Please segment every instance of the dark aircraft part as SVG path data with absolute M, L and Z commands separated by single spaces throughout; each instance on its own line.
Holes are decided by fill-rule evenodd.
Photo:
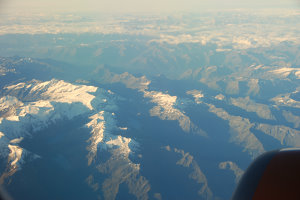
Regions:
M 249 167 L 246 171 L 239 183 L 233 195 L 232 200 L 269 200 L 300 199 L 300 149 L 296 149 L 285 149 L 273 151 L 265 153 L 257 158 Z

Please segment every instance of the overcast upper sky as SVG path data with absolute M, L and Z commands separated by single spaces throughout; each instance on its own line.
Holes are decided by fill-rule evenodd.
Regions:
M 20 10 L 32 12 L 34 11 L 41 12 L 45 12 L 49 11 L 53 12 L 62 11 L 67 11 L 84 12 L 89 11 L 110 12 L 114 13 L 127 12 L 162 12 L 185 11 L 194 11 L 206 9 L 250 8 L 264 8 L 275 7 L 279 8 L 286 7 L 293 7 L 300 8 L 300 0 L 0 0 L 0 4 L 1 10 L 12 12 L 15 11 L 19 12 Z

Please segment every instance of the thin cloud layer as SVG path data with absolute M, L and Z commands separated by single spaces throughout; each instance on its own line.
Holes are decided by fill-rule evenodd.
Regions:
M 57 0 L 30 0 L 24 1 L 10 0 L 12 1 L 5 0 L 0 1 L 1 7 L 8 11 L 19 10 L 30 12 L 55 12 L 64 11 L 87 12 L 94 11 L 114 13 L 135 12 L 157 12 L 200 11 L 204 9 L 225 9 L 248 8 L 273 8 L 275 7 L 280 8 L 284 7 L 295 8 L 300 6 L 299 0 L 287 0 L 283 1 L 279 0 L 267 0 L 263 1 L 257 0 L 196 0 L 147 0 L 112 0 L 108 1 L 100 0 L 88 0 L 84 1 L 76 0 L 67 0 L 63 1 Z

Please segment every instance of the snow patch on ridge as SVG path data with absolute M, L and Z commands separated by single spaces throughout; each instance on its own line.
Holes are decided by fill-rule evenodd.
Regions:
M 192 91 L 187 91 L 186 93 L 193 96 L 195 100 L 196 103 L 199 104 L 201 103 L 201 100 L 200 99 L 204 97 L 204 95 L 201 91 L 195 90 L 190 90 Z
M 113 139 L 111 138 L 112 139 L 106 142 L 106 143 L 109 148 L 113 148 L 114 146 L 118 147 L 121 155 L 125 157 L 128 157 L 134 147 L 137 146 L 137 143 L 133 140 L 130 138 L 123 137 L 119 135 Z
M 172 107 L 175 103 L 177 99 L 177 97 L 175 96 L 171 96 L 167 94 L 165 94 L 161 92 L 151 91 L 152 92 L 146 91 L 145 90 L 144 95 L 145 97 L 152 98 L 152 102 L 156 103 L 160 106 L 165 108 L 165 110 L 170 111 L 172 111 Z
M 138 143 L 130 138 L 128 138 L 118 135 L 113 135 L 112 132 L 117 129 L 115 117 L 114 113 L 104 111 L 100 111 L 100 112 L 90 117 L 91 121 L 85 125 L 91 129 L 91 136 L 88 140 L 89 144 L 87 148 L 89 152 L 87 157 L 88 159 L 88 165 L 90 165 L 95 159 L 97 155 L 98 148 L 103 149 L 118 149 L 118 155 L 122 155 L 124 157 L 128 158 L 129 155 L 136 146 L 138 146 Z
M 219 94 L 215 96 L 215 99 L 222 101 L 225 99 L 225 96 L 221 94 Z
M 111 133 L 112 131 L 116 126 L 116 124 L 113 113 L 105 112 L 106 111 L 101 111 L 97 113 L 88 118 L 92 120 L 90 122 L 86 124 L 86 128 L 87 127 L 91 129 L 91 136 L 88 140 L 89 144 L 87 148 L 89 152 L 87 157 L 88 159 L 88 164 L 89 166 L 96 157 L 99 143 L 101 143 L 105 144 L 106 140 L 110 137 L 112 137 Z M 102 148 L 106 148 L 103 144 Z
M 238 183 L 242 176 L 244 172 L 243 170 L 239 168 L 237 164 L 231 161 L 227 161 L 219 163 L 219 169 L 227 170 L 225 169 L 232 171 L 234 173 L 235 177 L 235 183 Z
M 178 109 L 176 108 L 175 107 L 177 100 L 177 96 L 170 96 L 169 94 L 165 94 L 161 92 L 153 91 L 144 91 L 144 97 L 149 98 L 151 98 L 151 102 L 158 104 L 150 110 L 150 115 L 152 116 L 156 116 L 163 120 L 174 120 L 178 121 L 179 125 L 183 131 L 187 132 L 188 133 L 190 132 L 198 134 L 202 136 L 207 136 L 206 132 L 205 132 L 191 122 L 190 118 Z
M 8 160 L 10 164 L 11 167 L 16 168 L 18 165 L 19 167 L 22 162 L 23 164 L 23 160 L 21 160 L 23 152 L 23 149 L 20 147 L 14 145 L 10 145 L 9 143 L 8 147 L 10 150 L 9 157 L 8 155 Z
M 113 130 L 122 130 L 116 124 L 116 114 L 110 110 L 109 112 L 103 110 L 88 118 L 92 120 L 85 125 L 91 129 L 91 135 L 88 141 L 89 144 L 87 148 L 89 152 L 87 156 L 88 160 L 88 165 L 95 163 L 98 171 L 102 174 L 107 174 L 109 177 L 102 182 L 97 182 L 92 173 L 87 179 L 88 184 L 94 189 L 98 190 L 100 183 L 102 186 L 102 191 L 104 195 L 104 199 L 115 199 L 119 190 L 120 184 L 125 183 L 129 189 L 129 193 L 133 194 L 138 199 L 148 199 L 148 193 L 150 189 L 150 185 L 146 178 L 140 175 L 140 164 L 133 163 L 129 158 L 129 156 L 138 145 L 138 143 L 132 139 L 118 135 L 113 134 Z M 100 160 L 96 160 L 98 150 L 106 150 L 111 154 L 110 158 L 104 163 Z
M 281 94 L 271 99 L 271 101 L 272 101 L 278 106 L 285 106 L 289 107 L 300 108 L 300 101 L 297 101 L 291 98 L 291 94 L 296 93 L 298 93 L 300 89 L 299 87 L 295 92 L 291 93 L 283 94 Z
M 284 68 L 280 68 L 275 70 L 269 71 L 272 73 L 276 75 L 278 75 L 282 78 L 286 78 L 291 74 L 293 73 L 297 78 L 298 79 L 300 79 L 300 68 L 294 68 L 282 67 Z

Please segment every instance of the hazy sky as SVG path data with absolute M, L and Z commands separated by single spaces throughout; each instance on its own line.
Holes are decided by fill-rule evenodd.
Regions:
M 242 8 L 254 8 L 283 7 L 295 7 L 300 8 L 300 0 L 0 0 L 0 4 L 1 10 L 12 11 L 17 11 L 22 10 L 32 12 L 30 11 L 45 12 L 50 11 L 54 12 L 59 11 L 68 11 L 83 12 L 88 11 L 111 12 L 161 12 L 184 11 L 195 11 L 205 9 Z

